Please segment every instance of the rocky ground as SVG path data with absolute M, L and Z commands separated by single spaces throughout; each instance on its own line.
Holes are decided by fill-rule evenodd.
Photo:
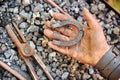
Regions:
M 77 61 L 59 53 L 51 49 L 47 44 L 48 40 L 43 34 L 43 26 L 45 22 L 45 21 L 53 19 L 50 15 L 51 12 L 58 12 L 57 8 L 53 8 L 44 1 L 46 0 L 5 0 L 2 2 L 0 2 L 0 15 L 4 13 L 12 13 L 12 19 L 18 26 L 21 31 L 24 35 L 31 47 L 36 50 L 47 67 L 49 71 L 54 79 L 55 80 L 105 80 L 96 69 L 91 66 L 82 64 L 77 62 Z M 100 25 L 104 28 L 104 32 L 106 37 L 109 44 L 116 46 L 120 51 L 120 16 L 117 14 L 102 2 L 98 0 L 54 0 L 56 3 L 72 16 L 76 19 L 80 21 L 84 24 L 86 24 L 86 23 L 83 18 L 81 12 L 83 7 L 84 7 L 88 8 L 93 15 L 98 19 Z M 11 40 L 6 31 L 4 27 L 0 25 L 0 60 L 4 62 L 12 68 L 16 70 L 24 76 L 28 80 L 32 80 L 29 73 L 27 68 L 23 60 L 22 61 L 18 54 L 17 49 Z M 15 77 L 10 73 L 0 68 L 0 80 L 17 80 L 17 78 Z M 40 80 L 47 80 L 47 78 L 40 68 L 35 64 L 35 68 L 38 76 L 39 76 Z

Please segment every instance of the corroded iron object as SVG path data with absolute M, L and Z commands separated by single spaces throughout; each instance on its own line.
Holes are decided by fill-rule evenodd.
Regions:
M 12 74 L 20 80 L 26 80 L 23 76 L 14 70 L 4 63 L 5 62 L 0 61 L 0 67 L 1 67 L 6 70 Z
M 52 26 L 54 27 L 52 28 L 57 28 L 69 25 L 73 25 L 78 29 L 79 33 L 77 37 L 75 37 L 77 38 L 71 41 L 67 42 L 66 42 L 55 40 L 53 40 L 53 43 L 60 46 L 72 46 L 78 43 L 81 39 L 83 35 L 83 29 L 80 25 L 80 24 L 72 20 L 68 20 L 63 22 L 58 22 Z
M 42 61 L 39 56 L 34 50 L 34 48 L 33 50 L 27 42 L 23 35 L 20 31 L 15 23 L 14 22 L 11 24 L 9 24 L 5 26 L 6 29 L 9 35 L 14 43 L 18 49 L 18 52 L 19 54 L 26 64 L 29 70 L 30 71 L 33 78 L 33 80 L 40 80 L 38 77 L 32 64 L 31 58 L 34 58 L 34 62 L 35 60 L 38 64 L 38 66 L 40 66 L 42 68 L 49 80 L 53 80 L 52 76 L 50 74 L 47 69 L 45 65 Z

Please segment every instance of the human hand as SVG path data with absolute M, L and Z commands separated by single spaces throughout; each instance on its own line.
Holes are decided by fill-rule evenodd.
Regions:
M 90 14 L 88 10 L 84 8 L 83 11 L 83 16 L 86 21 L 87 21 L 88 25 L 87 25 L 83 27 L 84 33 L 83 37 L 76 45 L 68 47 L 60 46 L 58 46 L 52 43 L 52 41 L 49 41 L 48 44 L 50 47 L 58 51 L 75 59 L 83 63 L 88 64 L 95 66 L 97 63 L 102 57 L 109 49 L 110 48 L 109 45 L 108 45 L 104 35 L 102 27 L 98 24 L 97 20 Z M 44 30 L 44 33 L 48 38 L 52 40 L 55 39 L 63 41 L 70 41 L 76 38 L 78 33 L 77 27 L 76 29 L 73 25 L 68 26 L 71 28 L 62 27 L 60 28 L 53 29 L 51 24 L 50 21 L 47 21 L 45 25 L 48 27 Z M 53 13 L 53 17 L 57 20 L 63 21 L 68 20 L 74 20 L 73 18 L 67 15 L 66 15 L 59 13 Z

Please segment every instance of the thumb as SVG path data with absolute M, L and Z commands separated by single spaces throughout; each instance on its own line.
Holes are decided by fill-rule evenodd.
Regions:
M 98 22 L 95 18 L 88 10 L 89 9 L 83 8 L 83 13 L 82 11 L 84 19 L 87 21 L 89 27 L 91 28 L 95 28 L 100 26 L 98 23 Z

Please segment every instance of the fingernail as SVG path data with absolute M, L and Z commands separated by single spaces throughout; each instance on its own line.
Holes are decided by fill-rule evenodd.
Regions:
M 84 7 L 83 10 L 83 12 L 89 12 L 89 10 L 88 9 Z

